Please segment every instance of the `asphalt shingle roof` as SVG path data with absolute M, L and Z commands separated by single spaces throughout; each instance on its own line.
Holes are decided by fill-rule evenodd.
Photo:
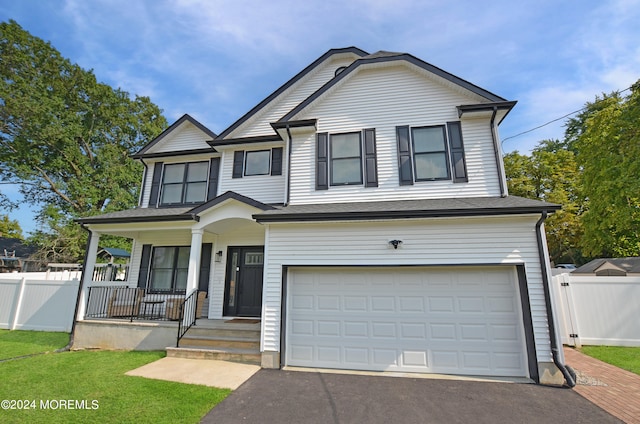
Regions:
M 254 218 L 259 222 L 297 220 L 356 219 L 374 219 L 432 217 L 444 216 L 497 215 L 549 212 L 560 209 L 560 205 L 513 196 L 501 197 L 430 199 L 393 201 L 339 203 L 294 205 L 255 214 Z

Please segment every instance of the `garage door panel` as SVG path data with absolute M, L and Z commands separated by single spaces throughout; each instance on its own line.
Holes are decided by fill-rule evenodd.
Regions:
M 527 376 L 527 368 L 523 329 L 514 268 L 381 268 L 291 269 L 289 277 L 285 359 L 287 365 L 365 370 L 448 373 L 479 375 Z

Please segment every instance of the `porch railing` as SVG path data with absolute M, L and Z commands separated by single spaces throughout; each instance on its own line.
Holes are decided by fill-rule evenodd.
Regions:
M 176 347 L 179 347 L 179 343 L 181 339 L 191 327 L 195 324 L 197 317 L 198 301 L 200 296 L 198 291 L 194 289 L 186 298 L 182 304 L 180 312 L 181 318 L 178 324 L 178 334 L 176 343 Z
M 145 320 L 182 321 L 182 311 L 185 300 L 184 295 L 172 293 L 152 292 L 141 288 L 124 286 L 89 286 L 85 318 L 112 319 Z
M 97 264 L 95 265 L 92 277 L 92 281 L 126 281 L 128 277 L 129 265 L 127 264 L 116 264 L 109 263 L 105 264 Z

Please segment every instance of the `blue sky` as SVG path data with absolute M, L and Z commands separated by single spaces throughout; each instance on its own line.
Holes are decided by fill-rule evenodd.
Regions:
M 219 133 L 329 48 L 355 46 L 372 53 L 379 50 L 407 52 L 518 104 L 499 128 L 502 140 L 581 108 L 596 95 L 627 88 L 640 77 L 640 0 L 589 1 L 511 0 L 445 2 L 428 0 L 265 0 L 0 0 L 0 21 L 14 19 L 30 33 L 48 41 L 66 57 L 86 69 L 93 69 L 98 80 L 131 93 L 148 96 L 161 107 L 170 123 L 187 112 L 215 132 Z M 542 139 L 563 137 L 562 121 L 504 142 L 503 150 L 528 152 Z M 18 219 L 26 233 L 36 228 L 31 212 L 25 207 L 9 213 L 11 219 Z M 13 187 L 0 186 L 5 193 L 14 196 Z

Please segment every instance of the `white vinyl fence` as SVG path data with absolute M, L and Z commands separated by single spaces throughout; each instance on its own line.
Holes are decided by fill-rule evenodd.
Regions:
M 72 326 L 79 284 L 79 278 L 67 279 L 47 279 L 45 273 L 14 273 L 12 274 L 0 274 L 0 328 L 7 329 L 70 332 Z
M 632 346 L 640 346 L 640 277 L 630 277 L 578 276 L 566 273 L 554 276 L 552 282 L 556 303 L 556 317 L 563 344 L 574 346 L 589 345 Z

